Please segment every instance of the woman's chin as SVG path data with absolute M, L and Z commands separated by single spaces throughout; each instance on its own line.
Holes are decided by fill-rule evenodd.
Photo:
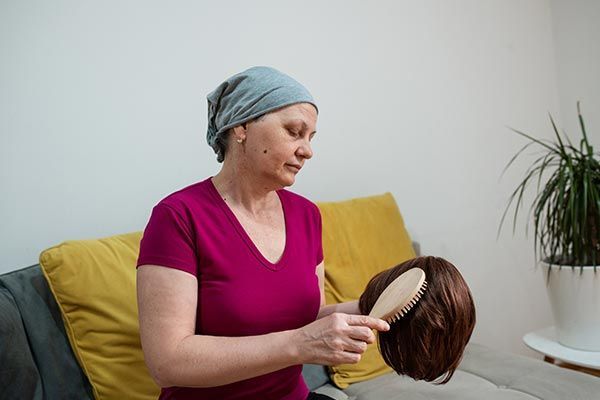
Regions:
M 294 177 L 290 179 L 288 179 L 287 184 L 283 185 L 286 186 L 292 186 L 295 182 L 295 177 Z
M 271 178 L 273 182 L 277 182 L 277 186 L 281 187 L 285 187 L 292 186 L 295 182 L 297 173 L 296 172 L 284 171 L 284 173 L 279 172 L 275 175 L 271 175 L 270 180 Z
M 295 183 L 296 175 L 294 174 L 286 174 L 286 175 L 281 181 L 281 182 L 284 187 L 287 186 L 291 186 Z

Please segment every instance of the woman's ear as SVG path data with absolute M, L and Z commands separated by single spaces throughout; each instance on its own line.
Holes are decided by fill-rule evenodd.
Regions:
M 243 123 L 243 124 L 236 126 L 232 128 L 232 135 L 234 140 L 237 141 L 243 141 L 246 139 L 247 123 Z

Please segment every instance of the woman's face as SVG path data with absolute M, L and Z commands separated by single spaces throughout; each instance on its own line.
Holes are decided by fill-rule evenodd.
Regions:
M 249 168 L 253 174 L 258 174 L 260 179 L 271 183 L 278 188 L 290 186 L 295 182 L 295 177 L 307 160 L 311 158 L 313 154 L 311 146 L 311 141 L 316 132 L 317 112 L 313 105 L 309 103 L 297 103 L 267 114 L 262 118 L 247 124 L 246 128 L 242 167 Z M 240 145 L 234 141 L 232 145 Z

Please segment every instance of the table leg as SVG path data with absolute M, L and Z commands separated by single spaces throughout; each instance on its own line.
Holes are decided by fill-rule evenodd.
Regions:
M 553 364 L 555 363 L 555 359 L 546 355 L 544 357 L 544 361 Z

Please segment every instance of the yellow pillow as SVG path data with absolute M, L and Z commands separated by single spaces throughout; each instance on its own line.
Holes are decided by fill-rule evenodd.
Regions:
M 157 399 L 160 390 L 151 377 L 145 364 L 140 342 L 136 290 L 136 263 L 142 231 L 95 240 L 67 241 L 43 251 L 40 255 L 40 265 L 60 308 L 70 342 L 79 363 L 90 381 L 96 399 Z
M 357 300 L 363 292 L 368 282 L 375 274 L 416 256 L 399 210 L 391 193 L 337 202 L 321 202 L 317 203 L 322 215 L 323 227 L 323 245 L 325 269 L 325 286 L 326 304 L 332 304 Z M 343 364 L 329 367 L 330 376 L 335 384 L 343 390 L 352 383 L 366 380 L 394 371 L 385 364 L 377 348 L 377 343 L 370 344 L 357 364 Z

